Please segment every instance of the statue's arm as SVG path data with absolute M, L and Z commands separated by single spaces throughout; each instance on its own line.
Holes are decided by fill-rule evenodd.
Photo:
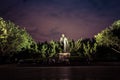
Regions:
M 60 38 L 60 44 L 62 42 L 62 38 Z
M 65 40 L 66 45 L 68 45 L 68 39 L 66 37 Z

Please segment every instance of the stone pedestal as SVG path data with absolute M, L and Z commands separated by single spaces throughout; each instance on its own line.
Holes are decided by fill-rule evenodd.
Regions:
M 58 57 L 60 62 L 69 62 L 70 53 L 58 53 Z

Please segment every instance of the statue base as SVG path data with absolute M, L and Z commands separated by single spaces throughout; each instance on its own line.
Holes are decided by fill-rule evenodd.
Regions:
M 59 62 L 65 62 L 69 63 L 70 53 L 66 53 L 68 52 L 64 53 L 58 53 Z

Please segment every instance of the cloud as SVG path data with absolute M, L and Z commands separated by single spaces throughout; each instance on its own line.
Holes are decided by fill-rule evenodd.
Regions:
M 9 20 L 11 20 L 17 24 L 21 26 L 26 27 L 26 31 L 27 29 L 28 31 L 36 41 L 44 41 L 49 40 L 47 41 L 54 39 L 54 40 L 58 40 L 62 33 L 66 34 L 66 36 L 72 39 L 78 39 L 82 37 L 84 38 L 87 37 L 92 37 L 110 24 L 112 23 L 113 19 L 116 19 L 116 16 L 114 12 L 109 10 L 109 12 L 105 11 L 107 8 L 106 6 L 104 11 L 103 7 L 106 3 L 109 8 L 107 9 L 112 9 L 109 7 L 111 7 L 113 3 L 106 2 L 98 0 L 97 1 L 93 0 L 89 1 L 90 0 L 63 0 L 65 1 L 57 0 L 24 0 L 19 3 L 17 1 L 19 0 L 16 0 L 16 6 L 12 5 L 14 6 L 7 12 L 5 9 L 6 14 L 1 14 Z M 117 9 L 115 9 L 115 12 L 119 10 Z M 102 9 L 99 11 L 100 7 Z M 11 3 L 13 4 L 12 1 Z M 114 4 L 116 4 L 115 2 Z

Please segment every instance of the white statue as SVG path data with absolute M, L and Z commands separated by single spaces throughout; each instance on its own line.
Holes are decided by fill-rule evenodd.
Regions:
M 60 39 L 60 44 L 62 44 L 63 48 L 63 52 L 67 52 L 67 50 L 69 43 L 68 45 L 68 40 L 63 33 L 62 36 Z

